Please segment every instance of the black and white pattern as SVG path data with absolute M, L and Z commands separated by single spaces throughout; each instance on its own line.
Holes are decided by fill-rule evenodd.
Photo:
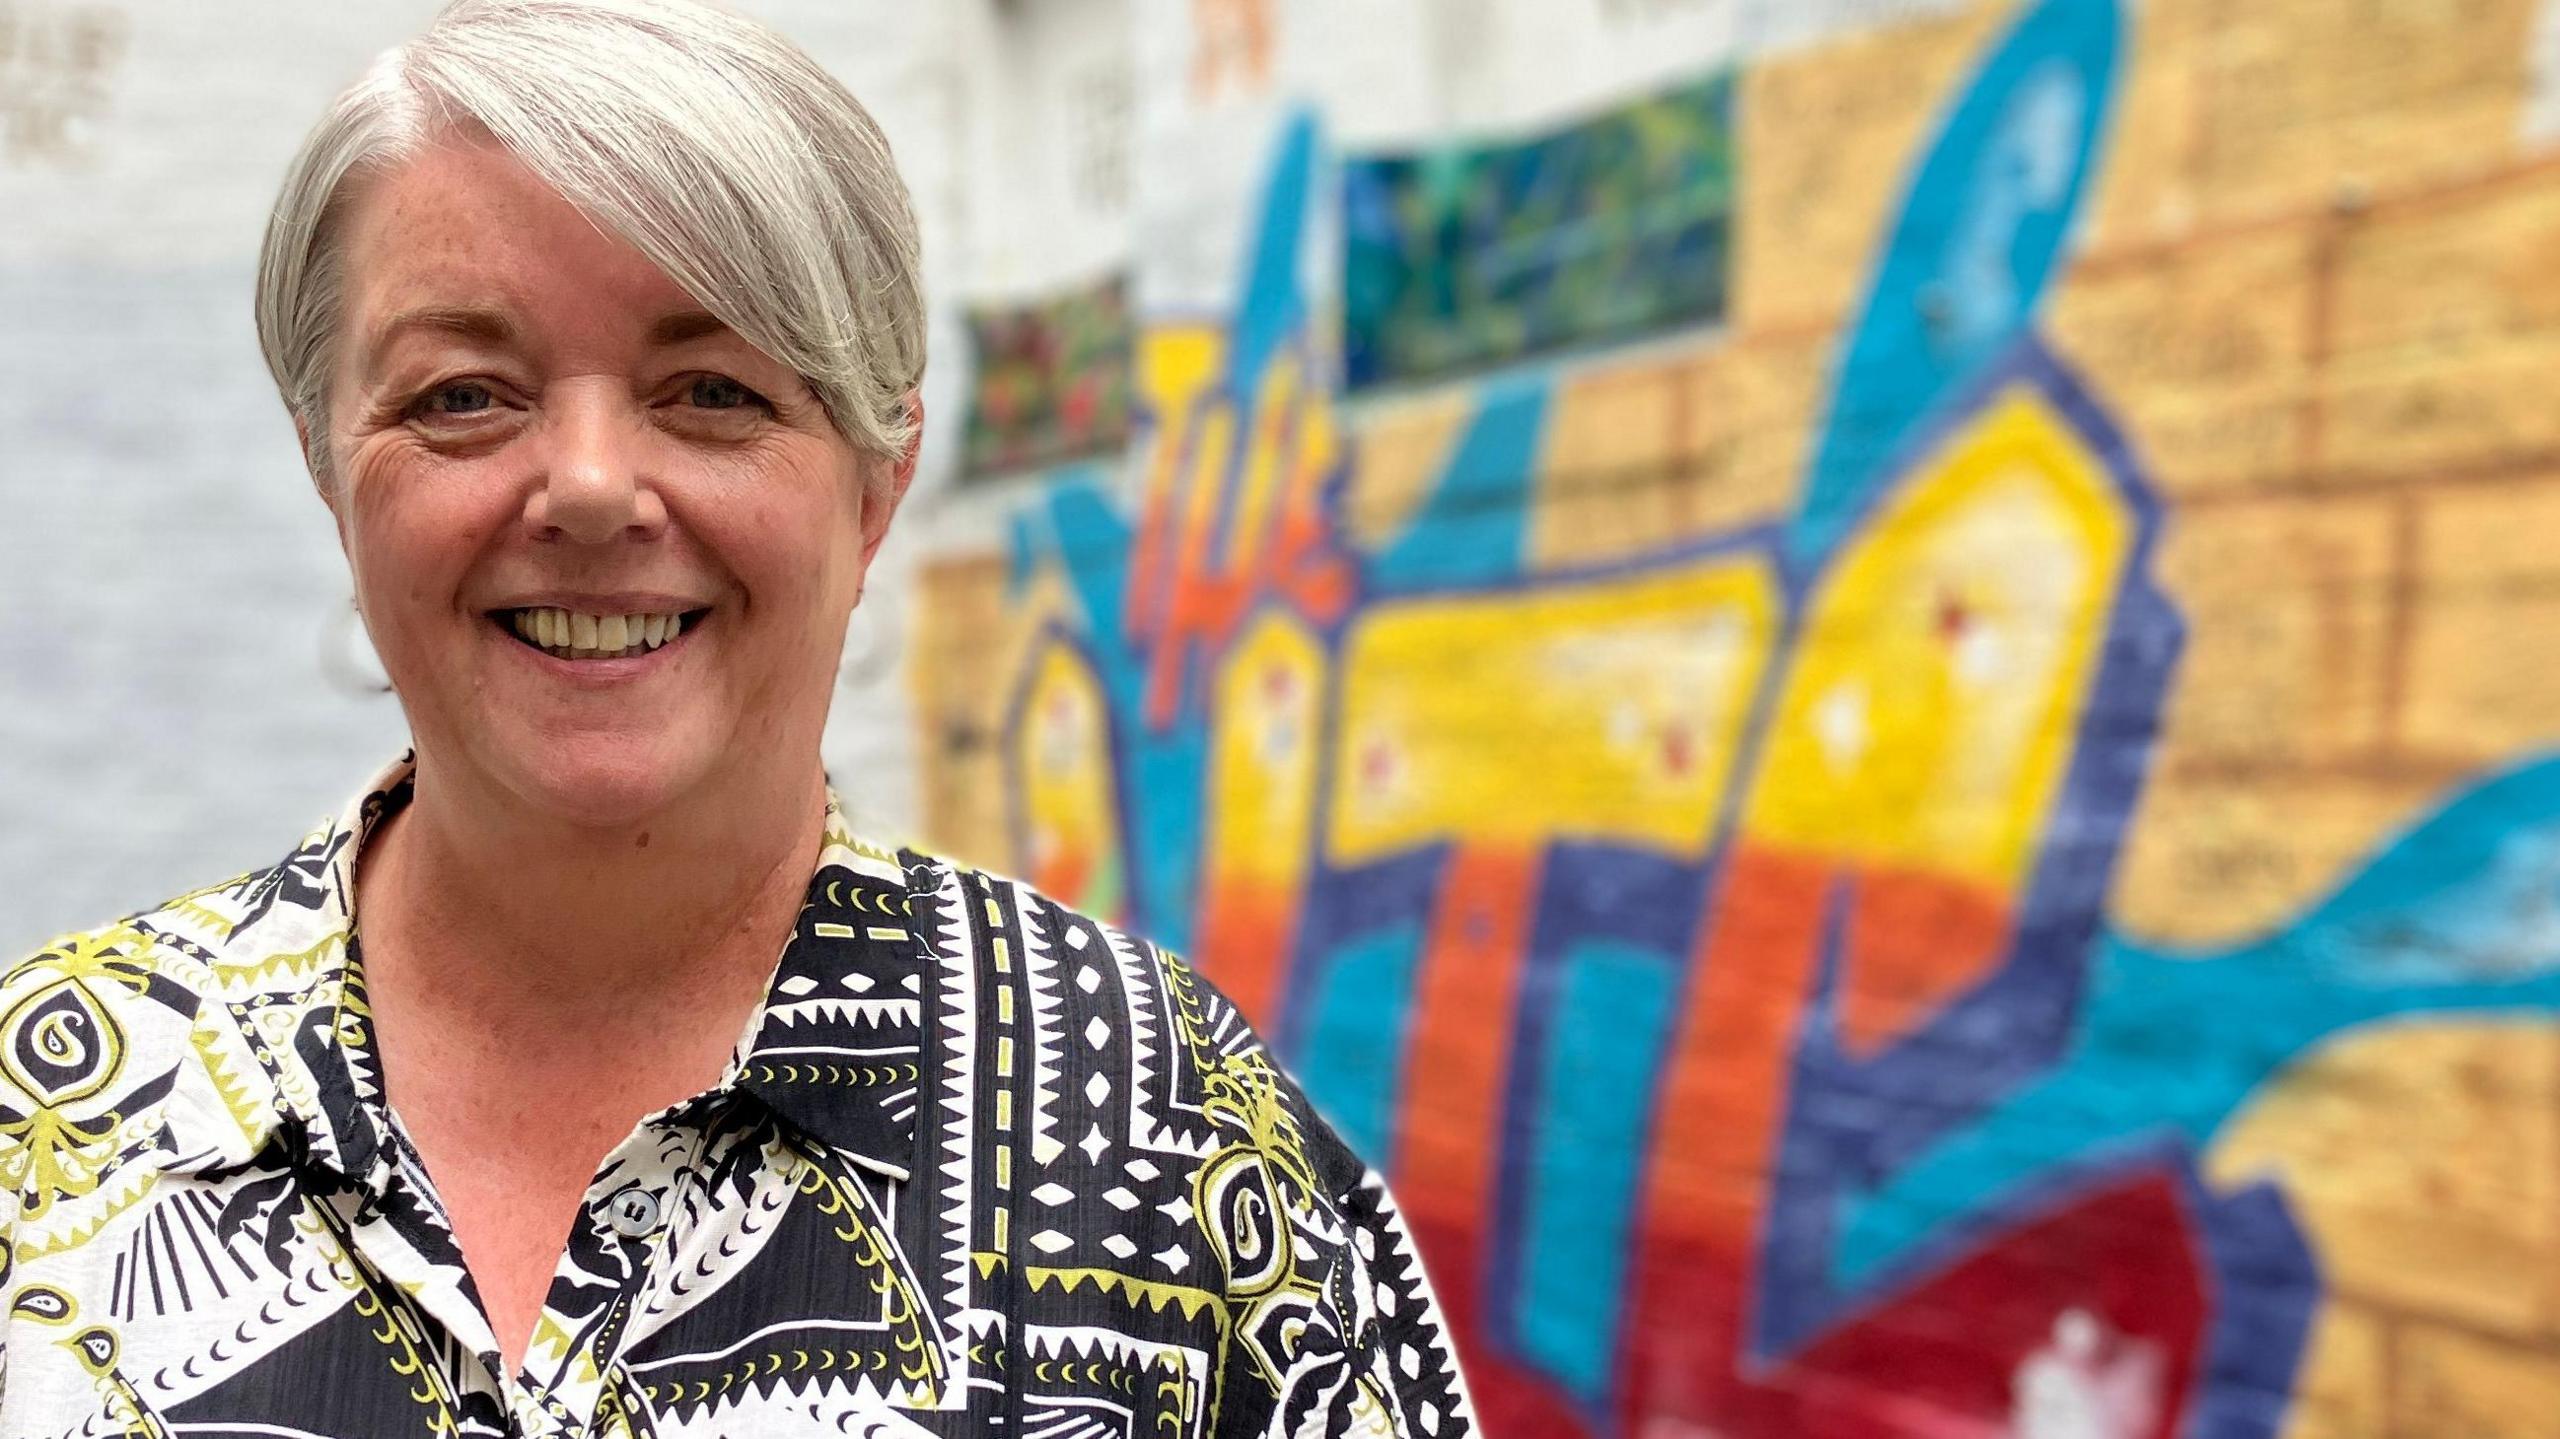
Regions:
M 1215 1435 L 1462 1436 L 1472 1428 L 1458 1373 L 1412 1247 L 1382 1183 L 1327 1129 L 1230 1006 L 1178 958 L 997 877 L 854 839 L 831 804 L 826 846 L 751 1037 L 714 1089 L 643 1122 L 598 1170 L 521 1368 L 507 1374 L 433 1188 L 382 1092 L 348 895 L 356 855 L 376 819 L 407 801 L 406 761 L 276 867 L 47 946 L 0 979 L 0 1286 L 0 1434 L 47 1436 L 605 1436 L 707 1439 L 851 1433 L 1181 1439 Z

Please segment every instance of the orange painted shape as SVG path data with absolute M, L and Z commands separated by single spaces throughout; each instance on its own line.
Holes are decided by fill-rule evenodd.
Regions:
M 1653 1160 L 1646 1193 L 1647 1230 L 1660 1239 L 1739 1253 L 1755 1235 L 1786 1099 L 1786 1078 L 1818 961 L 1826 903 L 1841 875 L 1828 859 L 1735 847 L 1705 923 L 1671 1066 L 1657 1113 Z
M 1982 982 L 2005 956 L 2012 936 L 2013 913 L 2003 898 L 1981 886 L 1923 872 L 1890 870 L 1860 875 L 1849 919 L 1844 969 L 1836 1011 L 1841 1043 L 1862 1058 L 1904 1037 L 1956 995 Z
M 1247 1020 L 1267 1033 L 1274 1024 L 1288 958 L 1295 940 L 1299 895 L 1276 886 L 1230 875 L 1214 875 L 1203 897 L 1197 956 L 1202 971 L 1240 1008 Z
M 1480 1237 L 1493 1188 L 1516 995 L 1536 901 L 1537 854 L 1516 850 L 1459 847 L 1450 855 L 1426 943 L 1412 1021 L 1393 1172 L 1400 1203 L 1408 1212 Z
M 1036 860 L 1030 868 L 1029 879 L 1034 889 L 1045 895 L 1082 895 L 1094 874 L 1096 857 L 1089 849 L 1079 845 L 1060 844 Z

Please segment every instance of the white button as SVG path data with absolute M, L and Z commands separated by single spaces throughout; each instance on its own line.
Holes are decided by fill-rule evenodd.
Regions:
M 657 1198 L 647 1190 L 635 1187 L 622 1190 L 608 1200 L 606 1206 L 608 1224 L 615 1232 L 627 1239 L 640 1239 L 654 1230 L 659 1218 L 660 1208 Z

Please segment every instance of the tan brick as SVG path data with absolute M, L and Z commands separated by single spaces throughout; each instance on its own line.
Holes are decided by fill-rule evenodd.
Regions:
M 2389 500 L 2303 500 L 2192 507 L 2171 513 L 2159 552 L 2158 578 L 2187 624 L 2187 644 L 2174 675 L 2156 762 L 2166 770 L 2260 760 L 2320 764 L 2370 757 L 2388 742 L 2398 511 Z
M 2388 1418 L 2385 1376 L 2387 1328 L 2373 1312 L 2352 1302 L 2333 1298 L 2323 1303 L 2313 1321 L 2282 1434 L 2284 1439 L 2385 1439 Z
M 1951 16 L 1864 31 L 1834 43 L 1756 64 L 1745 70 L 1737 103 L 1739 154 L 1731 315 L 1741 329 L 1836 320 L 1852 305 L 1873 265 L 1931 129 L 1950 102 L 1952 89 L 2015 11 L 2009 4 L 1988 0 Z
M 2395 1348 L 2398 1399 L 2394 1433 L 2412 1439 L 2547 1439 L 2560 1421 L 2560 1356 L 2547 1347 L 2519 1347 L 2445 1328 L 2411 1325 L 2402 1330 Z
M 2301 473 L 2310 461 L 2305 432 L 2315 395 L 2313 380 L 2297 375 L 2217 386 L 2157 385 L 2102 390 L 2102 403 L 2127 442 L 2137 468 L 2161 495 L 2173 501 L 2200 494 L 2226 494 L 2291 479 Z
M 1356 546 L 1377 547 L 1393 539 L 1442 474 L 1453 446 L 1478 407 L 1470 387 L 1453 386 L 1408 396 L 1363 403 L 1350 412 L 1349 425 L 1356 442 L 1355 456 L 1340 508 L 1348 538 Z
M 1679 435 L 1678 384 L 1689 357 L 1681 353 L 1567 373 L 1558 378 L 1549 407 L 1541 469 L 1566 480 L 1585 474 L 1601 474 L 1628 467 L 1660 467 L 1670 454 Z
M 2534 0 L 2250 0 L 2214 6 L 2209 24 L 2197 37 L 2193 164 L 2198 221 L 2207 226 L 2325 208 L 2344 186 L 2380 196 L 2401 193 L 2497 167 L 2514 157 Z
M 1558 382 L 1548 417 L 1529 541 L 1532 564 L 1547 569 L 1596 564 L 1658 549 L 1676 534 L 1675 473 L 1679 371 L 1664 361 L 1647 362 L 1565 377 Z
M 2313 230 L 2305 223 L 2112 256 L 2095 253 L 2073 271 L 2054 296 L 2047 330 L 2060 353 L 2072 362 L 2123 429 L 2145 474 L 2171 498 L 2293 474 L 2302 465 L 2301 414 L 2306 392 L 2314 305 Z
M 2560 1029 L 2540 1024 L 2421 1022 L 2350 1034 L 2296 1061 L 2224 1130 L 2207 1157 L 2206 1173 L 2219 1186 L 2274 1176 L 2307 1234 L 2329 1292 L 2524 1339 L 2546 1332 L 2560 1280 Z
M 2111 130 L 2087 205 L 2089 245 L 2098 251 L 2127 243 L 2145 243 L 2184 233 L 2192 224 L 2194 211 L 2194 163 L 2202 49 L 2199 43 L 2214 0 L 2149 0 L 2127 12 L 2128 30 Z
M 2068 274 L 2051 304 L 2049 330 L 2059 349 L 2102 391 L 2173 385 L 2208 387 L 2267 380 L 2300 372 L 2309 351 L 2315 226 L 2306 223 L 2207 237 L 2179 245 L 2124 251 L 2124 259 L 2094 251 Z
M 1827 387 L 1825 364 L 1833 336 L 1805 334 L 1743 336 L 1700 355 L 1681 376 L 1681 469 L 1677 524 L 1690 537 L 1723 533 L 1785 517 L 1797 502 Z
M 2553 379 L 2560 374 L 2560 333 L 2436 353 L 2404 351 L 2362 363 L 2339 360 L 2319 382 L 2319 440 L 2311 463 L 2321 470 L 2377 478 L 2423 478 L 2442 471 L 2492 472 L 2545 463 L 2560 453 L 2560 404 L 2553 401 Z
M 2115 883 L 2111 912 L 2131 933 L 2165 942 L 2207 944 L 2235 942 L 2262 934 L 2335 886 L 2385 838 L 2442 798 L 2442 779 L 2422 774 L 2403 779 L 2297 771 L 2255 776 L 2225 773 L 2187 774 L 2155 767 L 2131 827 Z
M 1039 620 L 1060 601 L 1053 588 L 1020 601 L 1007 596 L 1007 564 L 1001 556 L 961 555 L 933 559 L 917 571 L 907 678 L 925 731 L 918 746 L 924 841 L 936 851 L 1009 872 L 1015 870 L 1001 740 L 1007 707 L 1017 688 L 1030 641 Z
M 2394 207 L 2338 231 L 2329 347 L 2335 362 L 2349 366 L 2411 358 L 2433 361 L 2560 334 L 2560 168 L 2547 165 L 2470 193 Z M 2547 384 L 2536 395 L 2548 404 Z
M 2491 762 L 2548 742 L 2560 733 L 2560 552 L 2551 538 L 2560 532 L 2560 472 L 2541 478 L 2427 496 L 2420 514 L 2419 576 L 2413 603 L 2409 673 L 2402 727 L 2405 743 L 2428 752 Z

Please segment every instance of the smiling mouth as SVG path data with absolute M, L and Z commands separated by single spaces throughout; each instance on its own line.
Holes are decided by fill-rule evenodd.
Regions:
M 628 658 L 644 655 L 671 643 L 710 613 L 708 608 L 679 612 L 602 615 L 544 607 L 493 610 L 490 617 L 515 640 L 557 658 L 576 661 Z

